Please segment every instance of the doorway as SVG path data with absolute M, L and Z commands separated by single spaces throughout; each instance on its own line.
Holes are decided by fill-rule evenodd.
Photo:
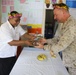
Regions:
M 46 39 L 53 38 L 54 34 L 55 21 L 54 18 L 53 9 L 46 9 L 45 13 L 46 11 L 45 16 L 45 27 L 44 36 Z

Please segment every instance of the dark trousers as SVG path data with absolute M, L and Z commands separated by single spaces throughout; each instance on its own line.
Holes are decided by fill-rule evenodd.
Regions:
M 59 54 L 62 60 L 62 52 L 59 52 Z
M 9 74 L 13 67 L 16 61 L 16 57 L 11 57 L 7 58 L 0 58 L 0 75 L 9 75 Z
M 67 66 L 66 69 L 68 71 L 69 71 Z

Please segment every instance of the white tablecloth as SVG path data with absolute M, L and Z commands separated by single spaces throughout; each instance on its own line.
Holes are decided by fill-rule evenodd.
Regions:
M 67 71 L 62 63 L 62 62 L 58 54 L 56 54 L 56 58 L 51 57 L 50 52 L 49 51 L 45 51 L 41 49 L 33 48 L 24 48 L 18 59 L 11 72 L 10 75 L 69 75 Z M 39 54 L 43 54 L 42 53 L 46 55 L 47 57 L 47 59 L 42 61 L 39 61 L 37 58 L 37 57 Z

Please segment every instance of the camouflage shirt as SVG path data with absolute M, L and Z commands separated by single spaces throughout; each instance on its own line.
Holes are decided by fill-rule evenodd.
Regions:
M 63 57 L 63 63 L 66 65 L 64 66 L 76 68 L 76 21 L 71 15 L 67 20 L 62 26 L 61 33 L 60 31 L 59 39 L 58 37 L 56 44 L 55 42 L 51 44 L 53 45 L 49 46 L 51 45 L 45 46 L 43 47 L 47 49 L 49 48 L 49 50 L 53 50 L 55 54 L 56 53 L 57 53 L 61 51 L 62 51 Z

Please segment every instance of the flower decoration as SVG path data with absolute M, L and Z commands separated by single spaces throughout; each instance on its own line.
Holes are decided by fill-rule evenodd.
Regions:
M 12 14 L 8 13 L 9 18 L 20 18 L 22 15 L 22 13 Z
M 57 4 L 53 4 L 53 8 L 55 9 L 56 8 L 61 8 L 67 10 L 69 9 L 68 6 L 63 3 L 58 3 L 60 4 L 55 3 Z
M 45 0 L 46 6 L 48 9 L 50 5 L 50 0 Z
M 50 0 L 45 0 L 46 5 L 47 4 L 50 4 Z

